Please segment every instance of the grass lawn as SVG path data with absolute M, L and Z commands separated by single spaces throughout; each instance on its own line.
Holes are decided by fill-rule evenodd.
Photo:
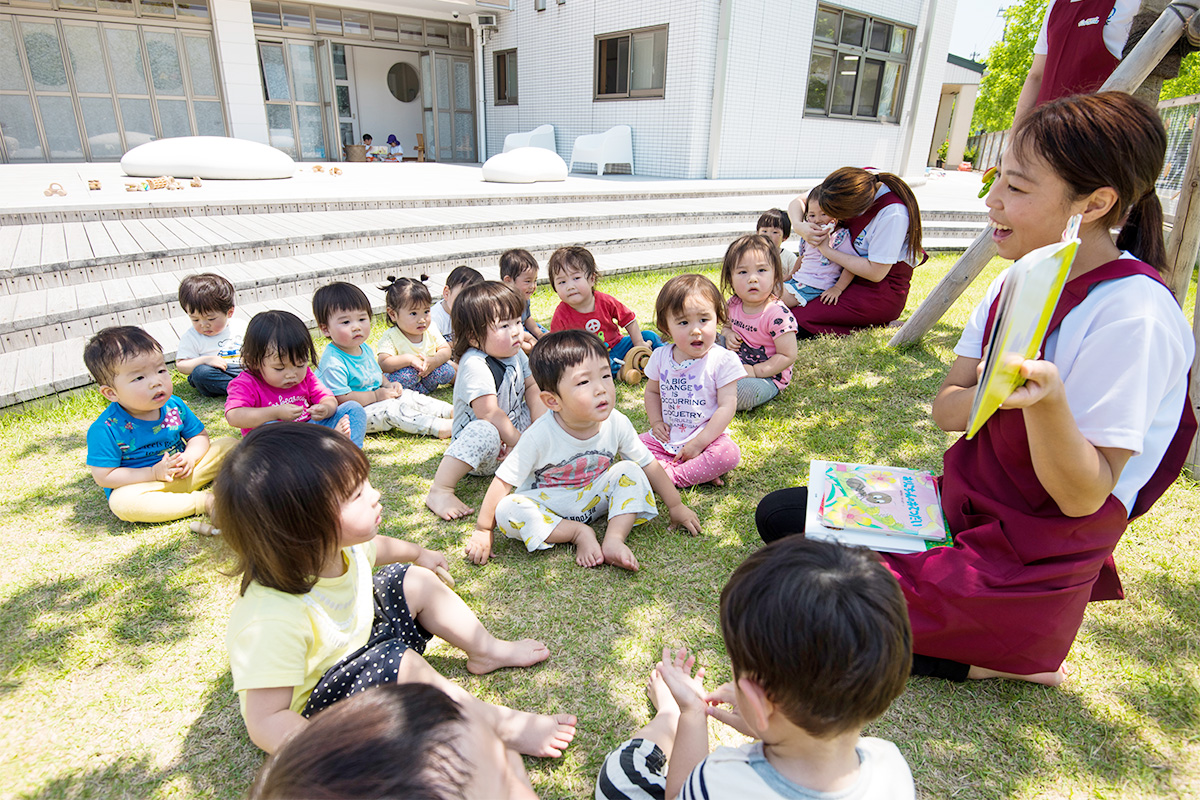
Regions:
M 237 583 L 223 573 L 221 544 L 190 535 L 185 521 L 159 525 L 128 525 L 113 518 L 84 467 L 86 429 L 106 403 L 92 391 L 53 407 L 0 418 L 0 546 L 13 557 L 0 572 L 0 750 L 0 797 L 243 797 L 263 757 L 247 738 L 232 689 L 223 633 Z M 931 424 L 930 405 L 967 312 L 1002 265 L 998 260 L 918 348 L 897 352 L 886 347 L 891 330 L 801 343 L 793 383 L 780 398 L 732 423 L 744 460 L 722 489 L 703 487 L 682 492 L 705 526 L 699 538 L 666 531 L 661 519 L 638 529 L 630 540 L 643 570 L 579 569 L 566 547 L 529 556 L 518 543 L 497 537 L 497 560 L 477 569 L 460 558 L 473 521 L 441 522 L 421 503 L 446 444 L 403 434 L 368 438 L 373 484 L 384 493 L 384 533 L 447 552 L 462 595 L 497 636 L 542 638 L 553 654 L 542 666 L 478 677 L 467 674 L 462 655 L 440 642 L 426 654 L 437 669 L 483 698 L 530 710 L 578 714 L 579 734 L 562 759 L 527 761 L 536 790 L 545 798 L 588 797 L 604 753 L 650 718 L 643 682 L 664 643 L 695 648 L 712 684 L 730 677 L 716 618 L 718 594 L 732 568 L 759 545 L 752 514 L 761 495 L 805 479 L 810 457 L 833 458 L 938 469 L 951 438 Z M 1126 601 L 1092 605 L 1067 663 L 1072 677 L 1061 690 L 997 681 L 961 685 L 913 678 L 906 692 L 868 732 L 895 741 L 912 767 L 920 795 L 928 797 L 1200 797 L 1200 486 L 1183 478 L 1125 536 L 1115 554 L 1126 586 Z M 670 275 L 654 273 L 605 279 L 603 289 L 624 299 L 649 325 L 656 290 Z M 218 401 L 200 398 L 178 377 L 175 388 L 217 436 L 229 432 Z M 910 312 L 954 261 L 942 255 L 916 273 Z M 620 387 L 617 401 L 641 431 L 647 428 L 640 387 Z M 488 480 L 468 478 L 459 494 L 472 505 L 481 501 Z M 548 320 L 556 298 L 544 286 L 534 300 L 534 316 Z M 713 723 L 711 742 L 737 744 L 740 736 Z

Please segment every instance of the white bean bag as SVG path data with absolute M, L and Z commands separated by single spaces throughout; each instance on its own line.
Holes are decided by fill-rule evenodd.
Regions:
M 522 183 L 564 181 L 567 177 L 567 164 L 556 152 L 539 147 L 526 146 L 518 148 L 492 156 L 482 166 L 483 181 L 506 183 Z
M 268 145 L 252 141 L 227 137 L 193 136 L 161 139 L 137 146 L 125 153 L 120 162 L 125 174 L 134 177 L 148 177 L 169 176 L 182 178 L 197 176 L 203 179 L 226 180 L 291 178 L 297 169 L 292 158 L 282 151 Z

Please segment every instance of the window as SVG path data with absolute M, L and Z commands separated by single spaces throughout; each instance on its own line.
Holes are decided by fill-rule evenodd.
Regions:
M 659 98 L 664 96 L 665 70 L 667 47 L 667 27 L 663 26 L 600 36 L 596 37 L 595 84 L 594 99 Z
M 518 101 L 517 64 L 517 54 L 515 49 L 495 52 L 495 105 L 516 105 Z
M 899 122 L 902 92 L 910 57 L 914 28 L 821 4 L 818 8 L 814 29 L 806 102 L 806 115 Z

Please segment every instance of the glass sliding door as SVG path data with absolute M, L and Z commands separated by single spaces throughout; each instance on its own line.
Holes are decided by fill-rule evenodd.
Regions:
M 473 58 L 427 52 L 421 54 L 422 91 L 423 113 L 427 153 L 436 154 L 437 161 L 476 162 L 477 157 L 475 114 L 475 89 L 473 77 Z
M 260 64 L 264 86 L 270 144 L 299 160 L 325 160 L 327 152 L 325 122 L 317 61 L 316 42 L 289 40 L 287 43 L 259 41 Z

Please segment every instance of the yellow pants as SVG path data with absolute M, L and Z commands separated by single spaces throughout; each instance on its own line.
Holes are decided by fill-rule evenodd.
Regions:
M 209 449 L 197 463 L 189 476 L 168 482 L 153 481 L 125 485 L 114 489 L 108 499 L 110 509 L 119 519 L 130 522 L 165 522 L 206 513 L 210 491 L 197 491 L 214 479 L 227 453 L 241 441 L 237 437 L 222 437 L 211 441 Z

